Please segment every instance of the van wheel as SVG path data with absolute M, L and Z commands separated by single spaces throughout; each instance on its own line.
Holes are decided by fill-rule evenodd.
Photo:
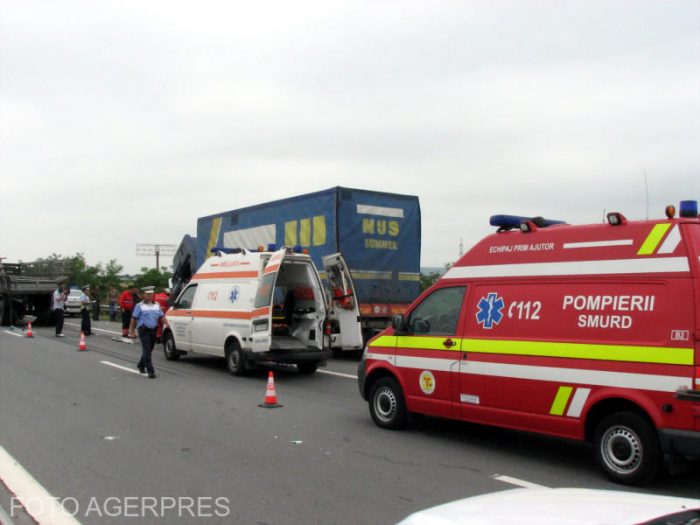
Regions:
M 309 363 L 299 363 L 296 365 L 298 370 L 300 374 L 307 375 L 313 374 L 318 368 L 318 363 L 314 362 Z
M 225 352 L 227 367 L 228 371 L 233 375 L 240 376 L 244 374 L 245 370 L 245 366 L 243 353 L 237 340 L 233 339 L 227 343 Z
M 380 427 L 390 429 L 399 429 L 405 427 L 407 422 L 407 413 L 403 394 L 400 386 L 396 380 L 392 377 L 385 377 L 376 381 L 371 387 L 369 399 L 369 405 L 370 413 L 375 423 Z
M 175 361 L 179 359 L 181 354 L 177 349 L 175 343 L 172 333 L 166 332 L 163 336 L 163 345 L 164 355 L 167 360 L 171 361 Z
M 633 412 L 617 412 L 609 415 L 602 419 L 595 429 L 595 443 L 597 460 L 604 473 L 612 480 L 619 483 L 633 485 L 639 485 L 648 483 L 658 474 L 662 466 L 662 456 L 656 431 L 654 427 L 647 419 Z

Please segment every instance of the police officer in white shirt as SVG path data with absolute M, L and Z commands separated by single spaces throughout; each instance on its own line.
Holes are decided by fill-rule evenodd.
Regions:
M 55 337 L 65 337 L 62 333 L 64 322 L 64 318 L 65 302 L 69 293 L 69 289 L 65 282 L 61 282 L 53 294 L 53 302 L 52 307 L 54 314 L 56 324 L 55 333 Z
M 81 303 L 81 314 L 82 318 L 81 323 L 81 331 L 87 336 L 91 336 L 91 326 L 90 311 L 92 302 L 90 296 L 90 285 L 86 285 L 82 287 L 82 294 L 80 299 Z
M 135 329 L 137 329 L 140 341 L 142 345 L 142 355 L 137 367 L 141 374 L 148 373 L 148 378 L 154 378 L 156 377 L 151 358 L 152 351 L 155 345 L 158 320 L 162 318 L 164 326 L 169 327 L 169 322 L 164 316 L 163 312 L 159 304 L 153 301 L 154 287 L 150 286 L 142 289 L 144 296 L 143 301 L 137 304 L 133 311 L 130 323 L 129 334 L 131 337 L 135 337 Z

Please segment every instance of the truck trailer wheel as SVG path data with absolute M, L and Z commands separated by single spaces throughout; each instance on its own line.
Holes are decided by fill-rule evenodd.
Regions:
M 245 373 L 245 365 L 243 353 L 237 340 L 231 339 L 226 345 L 225 353 L 227 368 L 232 375 L 240 376 Z
M 649 483 L 661 470 L 663 460 L 657 434 L 654 427 L 647 419 L 633 412 L 618 412 L 609 415 L 602 419 L 596 427 L 594 444 L 598 462 L 604 473 L 612 480 L 619 483 L 633 485 L 639 485 Z
M 369 405 L 370 413 L 375 423 L 380 427 L 388 429 L 400 429 L 406 426 L 407 420 L 407 413 L 403 394 L 400 386 L 394 377 L 385 377 L 376 381 L 371 388 L 369 398 Z
M 175 343 L 174 338 L 171 332 L 165 332 L 163 335 L 163 345 L 164 355 L 166 359 L 170 361 L 177 361 L 180 357 L 180 353 L 177 349 Z

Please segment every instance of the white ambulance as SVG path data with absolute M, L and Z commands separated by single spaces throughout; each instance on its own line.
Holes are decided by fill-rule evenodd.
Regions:
M 311 374 L 331 356 L 333 350 L 362 350 L 362 338 L 358 305 L 349 271 L 340 254 L 323 257 L 326 277 L 324 284 L 310 256 L 298 249 L 268 247 L 268 251 L 249 251 L 241 249 L 218 251 L 203 264 L 166 314 L 171 327 L 163 332 L 164 353 L 167 360 L 176 360 L 187 352 L 225 357 L 230 374 L 241 375 L 261 362 L 294 363 L 302 374 Z

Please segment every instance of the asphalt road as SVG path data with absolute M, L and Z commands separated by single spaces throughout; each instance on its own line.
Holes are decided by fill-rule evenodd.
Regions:
M 54 338 L 52 328 L 34 328 L 35 338 L 17 337 L 0 327 L 0 445 L 53 496 L 59 498 L 81 523 L 95 523 L 390 524 L 417 510 L 459 498 L 512 488 L 519 483 L 531 483 L 552 487 L 624 488 L 607 482 L 597 470 L 587 446 L 557 439 L 430 418 L 420 420 L 405 431 L 387 431 L 376 428 L 356 387 L 357 360 L 335 359 L 313 376 L 300 376 L 293 367 L 274 367 L 277 396 L 283 408 L 267 409 L 257 406 L 264 401 L 267 369 L 245 377 L 230 377 L 222 360 L 198 357 L 167 363 L 159 350 L 153 354 L 158 378 L 152 380 L 134 373 L 141 347 L 113 341 L 110 334 L 119 330 L 117 323 L 99 322 L 85 352 L 78 352 L 78 321 L 68 319 L 63 339 Z M 687 473 L 664 479 L 640 491 L 700 498 L 700 478 L 697 463 Z M 0 503 L 9 514 L 8 493 L 4 490 Z M 15 518 L 17 525 L 28 522 L 19 510 Z M 10 473 L 0 469 L 0 476 L 7 485 Z

